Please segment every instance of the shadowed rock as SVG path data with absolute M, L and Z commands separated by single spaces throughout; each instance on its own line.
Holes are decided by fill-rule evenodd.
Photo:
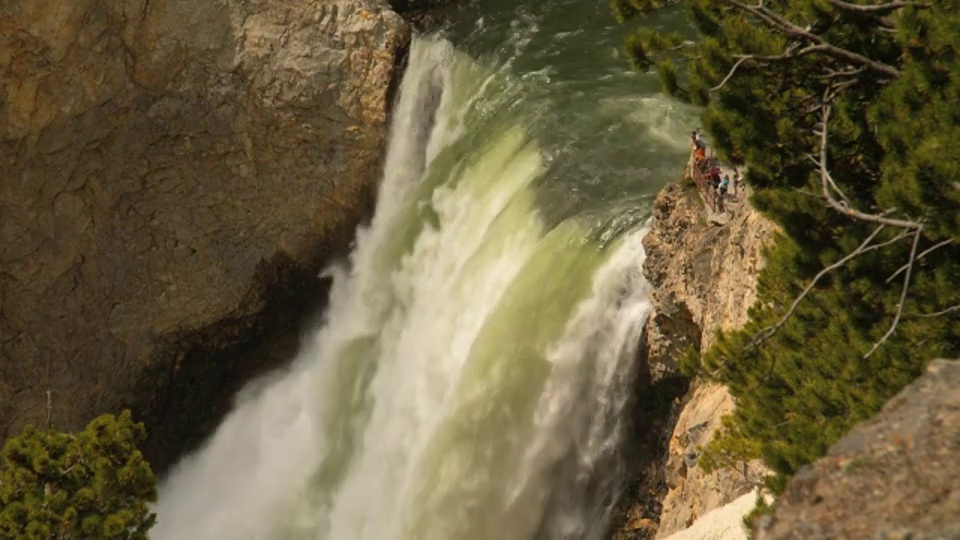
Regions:
M 346 247 L 358 222 L 369 213 L 379 173 L 391 89 L 410 36 L 405 23 L 380 0 L 287 1 L 81 0 L 54 3 L 24 0 L 0 4 L 0 131 L 0 416 L 0 440 L 31 423 L 74 430 L 99 413 L 131 406 L 152 432 L 191 437 L 180 427 L 208 424 L 213 411 L 222 411 L 227 390 L 277 354 L 249 358 L 251 348 L 291 329 L 298 313 L 314 308 L 323 288 L 316 275 L 328 258 Z M 152 457 L 163 462 L 183 444 L 151 438 Z M 186 407 L 171 404 L 180 394 L 193 396 Z

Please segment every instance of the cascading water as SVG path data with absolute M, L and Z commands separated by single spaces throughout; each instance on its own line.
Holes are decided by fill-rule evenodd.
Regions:
M 185 459 L 161 485 L 154 539 L 460 539 L 595 538 L 603 536 L 619 487 L 620 447 L 639 331 L 649 311 L 648 288 L 642 274 L 642 222 L 649 206 L 636 194 L 597 197 L 583 181 L 582 194 L 557 204 L 558 179 L 572 176 L 566 143 L 547 146 L 542 113 L 530 108 L 529 80 L 511 72 L 511 62 L 478 63 L 440 38 L 415 38 L 394 116 L 377 210 L 369 227 L 360 230 L 350 261 L 330 269 L 335 281 L 323 323 L 290 368 L 250 385 L 237 399 L 236 407 L 201 451 Z M 609 109 L 622 102 L 608 100 L 597 107 Z

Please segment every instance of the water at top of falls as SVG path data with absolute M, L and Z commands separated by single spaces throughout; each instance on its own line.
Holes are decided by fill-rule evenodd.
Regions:
M 698 111 L 664 96 L 656 74 L 632 71 L 623 53 L 625 37 L 640 26 L 695 36 L 682 8 L 668 8 L 621 26 L 613 19 L 608 2 L 589 0 L 479 0 L 453 3 L 452 22 L 444 33 L 459 49 L 519 81 L 499 103 L 499 107 L 523 112 L 526 129 L 538 140 L 548 171 L 538 183 L 539 209 L 550 224 L 580 210 L 605 211 L 616 205 L 623 214 L 638 210 L 638 220 L 647 214 L 649 202 L 665 182 L 678 176 L 688 150 L 689 132 L 698 125 Z
M 642 224 L 650 196 L 679 165 L 691 112 L 654 93 L 628 95 L 625 82 L 637 76 L 606 66 L 618 79 L 589 99 L 568 97 L 576 78 L 556 65 L 518 67 L 533 61 L 524 53 L 540 32 L 531 26 L 501 39 L 515 51 L 483 50 L 486 22 L 474 20 L 459 34 L 455 24 L 446 38 L 415 38 L 394 113 L 377 209 L 369 226 L 360 230 L 349 260 L 330 269 L 334 279 L 328 310 L 291 367 L 252 384 L 238 396 L 236 407 L 201 450 L 183 460 L 161 484 L 154 539 L 450 539 L 599 538 L 604 534 L 623 479 L 620 449 L 628 421 L 626 415 L 640 330 L 649 311 L 648 287 L 642 275 Z M 555 83 L 545 82 L 538 73 L 552 73 Z

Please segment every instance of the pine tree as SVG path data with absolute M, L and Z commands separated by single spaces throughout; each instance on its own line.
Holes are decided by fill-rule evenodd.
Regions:
M 0 469 L 0 538 L 39 540 L 70 538 L 125 539 L 146 539 L 148 531 L 155 522 L 155 515 L 150 512 L 148 503 L 156 500 L 155 475 L 137 447 L 146 438 L 143 425 L 132 421 L 129 411 L 124 411 L 118 419 L 112 415 L 104 415 L 90 422 L 84 431 L 75 435 L 50 430 L 44 431 L 28 426 L 20 436 L 7 440 L 3 450 L 3 460 Z
M 922 372 L 929 359 L 960 353 L 960 184 L 960 13 L 960 0 L 913 1 L 770 0 L 686 0 L 683 7 L 701 36 L 697 43 L 642 29 L 625 44 L 634 64 L 643 69 L 656 66 L 667 93 L 704 107 L 703 122 L 723 160 L 747 167 L 746 181 L 756 190 L 751 202 L 783 229 L 766 255 L 767 265 L 760 275 L 757 300 L 745 329 L 725 335 L 700 360 L 701 373 L 728 385 L 739 405 L 708 464 L 760 454 L 778 474 L 769 484 L 777 490 L 798 467 L 816 458 L 853 425 L 875 413 L 885 401 Z

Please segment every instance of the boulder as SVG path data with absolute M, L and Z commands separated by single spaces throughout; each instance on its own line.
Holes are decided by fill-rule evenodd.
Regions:
M 874 418 L 859 425 L 831 447 L 826 456 L 802 468 L 795 474 L 778 500 L 772 517 L 759 519 L 754 536 L 759 540 L 770 540 L 846 538 L 931 540 L 960 538 L 960 466 L 956 463 L 960 452 L 960 360 L 934 360 L 923 375 L 890 400 Z

